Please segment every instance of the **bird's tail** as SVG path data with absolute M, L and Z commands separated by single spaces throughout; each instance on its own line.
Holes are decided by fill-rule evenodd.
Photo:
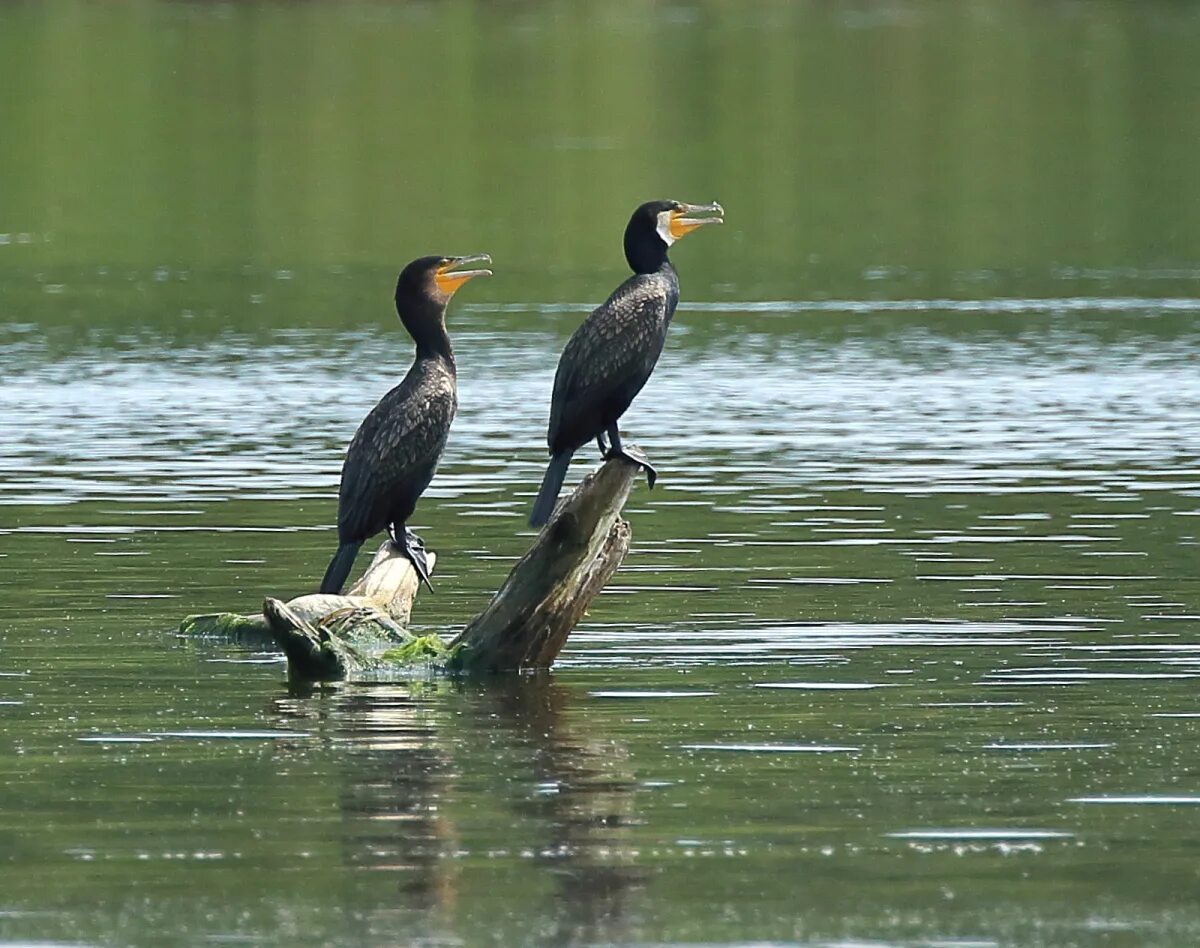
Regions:
M 361 542 L 356 543 L 341 543 L 331 561 L 326 571 L 319 590 L 322 593 L 339 594 L 352 568 L 358 552 L 361 546 Z
M 568 451 L 553 455 L 549 463 L 530 516 L 529 525 L 536 527 L 541 526 L 548 521 L 553 511 L 573 453 Z

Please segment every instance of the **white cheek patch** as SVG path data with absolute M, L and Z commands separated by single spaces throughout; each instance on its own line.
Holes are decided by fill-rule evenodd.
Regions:
M 672 212 L 668 210 L 660 212 L 657 216 L 657 225 L 656 230 L 661 239 L 670 247 L 676 241 L 671 232 L 671 228 Z

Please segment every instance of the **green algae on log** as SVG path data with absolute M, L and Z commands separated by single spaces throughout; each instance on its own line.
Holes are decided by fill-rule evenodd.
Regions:
M 228 613 L 187 617 L 180 629 L 186 635 L 221 638 L 244 644 L 275 645 L 287 655 L 289 678 L 294 682 L 386 679 L 421 673 L 480 674 L 549 668 L 590 603 L 617 570 L 629 548 L 631 530 L 620 514 L 641 467 L 624 458 L 611 458 L 591 474 L 563 501 L 483 612 L 448 642 L 437 635 L 416 636 L 406 629 L 420 581 L 411 563 L 385 540 L 364 575 L 344 596 L 317 594 L 298 597 L 286 603 L 268 596 L 258 617 Z M 431 569 L 437 557 L 429 553 Z
M 367 570 L 345 595 L 314 593 L 293 598 L 285 605 L 300 620 L 316 623 L 327 617 L 334 617 L 348 610 L 360 610 L 361 621 L 357 630 L 363 637 L 372 632 L 376 638 L 389 637 L 403 644 L 419 579 L 410 562 L 396 551 L 389 541 L 385 540 L 375 554 Z M 221 613 L 187 616 L 181 625 L 180 633 L 193 637 L 211 637 L 253 647 L 269 647 L 278 644 L 265 612 L 255 615 Z M 428 555 L 431 572 L 436 564 L 436 554 Z
M 437 636 L 416 636 L 382 618 L 378 610 L 362 608 L 342 609 L 315 622 L 305 619 L 281 601 L 267 597 L 262 610 L 279 646 L 287 655 L 289 680 L 301 682 L 335 681 L 385 676 L 390 672 L 441 664 L 448 654 L 447 645 Z

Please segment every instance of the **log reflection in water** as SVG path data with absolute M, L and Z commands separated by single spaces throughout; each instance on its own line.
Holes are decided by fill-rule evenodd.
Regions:
M 476 874 L 484 857 L 488 870 L 513 871 L 516 859 L 539 866 L 554 879 L 553 906 L 540 913 L 539 935 L 556 944 L 616 940 L 629 936 L 635 913 L 632 899 L 646 884 L 629 832 L 637 822 L 634 779 L 626 746 L 590 730 L 568 712 L 572 692 L 539 675 L 471 683 L 446 681 L 354 687 L 306 696 L 291 695 L 274 703 L 282 725 L 304 727 L 337 753 L 335 803 L 342 822 L 338 837 L 347 869 L 398 873 L 397 889 L 349 887 L 343 909 L 368 931 L 394 924 L 396 912 L 411 914 L 404 928 L 446 935 L 461 927 L 468 867 Z
M 458 850 L 453 822 L 442 810 L 442 800 L 451 793 L 456 764 L 447 752 L 438 726 L 432 722 L 422 699 L 405 686 L 380 686 L 345 691 L 338 708 L 337 739 L 351 745 L 346 773 L 351 779 L 340 789 L 339 800 L 346 827 L 343 842 L 346 863 L 355 868 L 405 873 L 398 886 L 406 908 L 419 910 L 452 909 L 457 889 L 453 855 Z
M 553 941 L 563 943 L 586 943 L 623 939 L 632 921 L 634 896 L 644 888 L 646 872 L 636 862 L 636 853 L 630 839 L 630 827 L 638 823 L 634 794 L 636 787 L 627 747 L 619 742 L 589 732 L 582 719 L 567 720 L 571 691 L 542 677 L 515 681 L 497 680 L 482 687 L 476 707 L 489 713 L 479 719 L 493 729 L 500 720 L 515 738 L 533 749 L 534 785 L 541 790 L 514 802 L 518 810 L 534 817 L 547 828 L 548 838 L 536 856 L 557 878 Z

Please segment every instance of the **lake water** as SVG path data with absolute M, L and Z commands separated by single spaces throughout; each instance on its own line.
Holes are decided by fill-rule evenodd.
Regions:
M 0 946 L 730 944 L 928 948 L 1196 946 L 1200 937 L 1200 178 L 1200 7 L 1184 3 L 936 2 L 163 3 L 64 3 L 0 5 Z M 496 275 L 462 290 L 449 320 L 459 359 L 461 409 L 444 463 L 413 523 L 439 555 L 436 595 L 419 598 L 414 623 L 452 633 L 480 609 L 530 539 L 524 520 L 542 469 L 548 394 L 559 349 L 582 315 L 625 276 L 619 235 L 634 204 L 660 196 L 724 203 L 728 219 L 674 249 L 684 296 L 662 363 L 623 426 L 660 466 L 660 486 L 632 495 L 633 550 L 546 680 L 403 682 L 292 695 L 278 657 L 177 638 L 181 617 L 312 590 L 332 551 L 340 456 L 357 423 L 411 358 L 390 302 L 397 267 L 422 253 L 492 253 Z

